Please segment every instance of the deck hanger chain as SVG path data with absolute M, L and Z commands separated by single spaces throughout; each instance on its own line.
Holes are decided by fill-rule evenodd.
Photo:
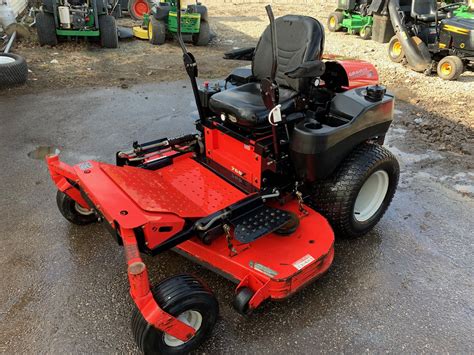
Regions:
M 231 257 L 237 255 L 237 251 L 234 247 L 232 243 L 232 237 L 230 231 L 230 227 L 227 223 L 223 225 L 223 226 L 229 251 L 230 251 L 230 255 Z
M 295 194 L 298 201 L 298 205 L 300 213 L 301 213 L 305 216 L 306 216 L 310 213 L 306 210 L 304 202 L 303 195 L 298 189 L 298 183 L 296 183 L 295 186 Z

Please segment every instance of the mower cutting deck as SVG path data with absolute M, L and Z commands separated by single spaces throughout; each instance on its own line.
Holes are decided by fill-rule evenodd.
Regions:
M 58 189 L 57 202 L 60 211 L 69 222 L 81 225 L 101 221 L 124 248 L 131 296 L 137 306 L 132 318 L 132 330 L 138 346 L 145 353 L 186 353 L 195 349 L 210 335 L 218 315 L 218 302 L 210 289 L 192 275 L 178 275 L 151 286 L 141 254 L 157 255 L 167 250 L 172 250 L 238 283 L 233 305 L 240 314 L 248 315 L 266 300 L 285 299 L 325 273 L 333 261 L 335 236 L 352 238 L 364 235 L 376 225 L 390 204 L 398 184 L 399 166 L 393 155 L 381 145 L 393 118 L 394 99 L 378 82 L 377 70 L 370 64 L 362 61 L 323 61 L 324 29 L 318 21 L 309 17 L 288 15 L 275 20 L 268 5 L 270 24 L 252 53 L 252 67 L 237 68 L 223 83 L 196 85 L 197 63 L 179 35 L 185 67 L 190 79 L 199 114 L 195 133 L 175 138 L 164 138 L 141 144 L 135 142 L 132 148 L 117 152 L 115 165 L 89 161 L 72 166 L 62 163 L 57 155 L 46 157 L 51 177 Z M 181 21 L 178 14 L 178 35 Z

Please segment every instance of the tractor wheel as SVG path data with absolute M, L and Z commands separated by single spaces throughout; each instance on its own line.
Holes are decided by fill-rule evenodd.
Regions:
M 447 56 L 440 61 L 437 66 L 437 70 L 438 76 L 444 80 L 451 80 L 453 81 L 458 79 L 464 71 L 465 69 L 463 61 L 459 57 L 455 56 Z
M 392 62 L 398 63 L 402 62 L 405 57 L 404 51 L 400 42 L 397 37 L 398 36 L 393 36 L 389 43 L 389 46 L 388 51 L 389 57 Z
M 342 23 L 344 19 L 344 14 L 341 12 L 335 12 L 331 13 L 328 19 L 327 27 L 330 32 L 335 32 L 339 31 L 342 27 Z
M 168 313 L 176 317 L 196 330 L 196 334 L 192 338 L 185 342 L 161 331 L 149 324 L 143 317 L 139 310 L 135 309 L 133 313 L 131 325 L 135 340 L 141 351 L 146 354 L 186 354 L 198 348 L 210 334 L 216 322 L 218 315 L 218 303 L 212 292 L 198 280 L 192 276 L 183 274 L 166 279 L 161 282 L 152 289 L 153 297 L 161 308 Z
M 372 33 L 372 27 L 370 26 L 366 26 L 360 29 L 359 35 L 363 40 L 367 40 L 371 39 Z
M 93 223 L 97 221 L 98 219 L 93 210 L 84 208 L 75 201 L 65 193 L 58 190 L 56 198 L 57 205 L 62 215 L 70 222 L 77 225 L 85 225 Z
M 27 65 L 25 59 L 19 55 L 8 53 L 0 53 L 0 88 L 5 88 L 10 87 L 16 85 L 23 84 L 27 81 L 28 71 Z
M 193 13 L 199 13 L 201 16 L 201 20 L 208 21 L 208 12 L 206 6 L 194 4 L 187 6 L 188 12 Z
M 135 20 L 143 20 L 144 14 L 148 14 L 151 10 L 151 6 L 147 0 L 129 0 L 128 7 L 128 11 L 130 16 Z
M 314 184 L 312 190 L 311 204 L 314 209 L 326 217 L 333 228 L 337 237 L 352 238 L 362 236 L 370 231 L 380 220 L 390 204 L 397 188 L 399 176 L 399 165 L 395 157 L 385 148 L 377 144 L 363 143 L 357 147 L 341 164 L 337 171 L 329 178 Z
M 199 46 L 205 46 L 209 44 L 210 38 L 210 29 L 209 24 L 206 20 L 201 20 L 200 26 L 200 30 L 198 34 L 193 34 L 192 38 L 193 42 L 194 45 Z
M 254 295 L 254 293 L 251 289 L 246 287 L 241 287 L 237 292 L 234 298 L 233 303 L 233 308 L 240 314 L 245 316 L 249 316 L 250 315 L 252 311 L 249 307 L 249 302 Z
M 38 38 L 40 45 L 48 45 L 53 46 L 57 45 L 58 41 L 56 33 L 56 27 L 53 13 L 43 12 L 39 12 L 36 16 L 36 26 Z
M 165 43 L 166 35 L 166 25 L 164 21 L 158 20 L 157 20 L 153 17 L 151 17 L 148 26 L 148 32 L 149 42 L 154 45 L 161 45 Z
M 43 0 L 42 5 L 42 10 L 45 12 L 54 13 L 54 9 L 53 0 Z
M 116 25 L 116 21 L 114 17 L 110 15 L 100 15 L 99 18 L 99 24 L 100 38 L 101 46 L 105 48 L 118 48 L 118 34 Z

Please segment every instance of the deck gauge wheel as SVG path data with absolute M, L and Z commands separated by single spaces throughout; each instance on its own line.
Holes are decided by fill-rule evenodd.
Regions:
M 96 222 L 98 218 L 95 213 L 92 209 L 88 209 L 81 206 L 65 193 L 58 190 L 56 200 L 59 210 L 64 217 L 70 222 L 77 225 L 85 225 L 90 224 Z
M 248 316 L 252 313 L 252 309 L 250 309 L 249 303 L 252 298 L 254 295 L 254 293 L 250 288 L 246 287 L 241 287 L 237 292 L 234 298 L 233 303 L 233 307 L 236 311 L 242 315 L 247 316 Z

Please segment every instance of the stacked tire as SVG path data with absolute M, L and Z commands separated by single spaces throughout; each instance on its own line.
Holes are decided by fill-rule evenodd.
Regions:
M 7 88 L 14 86 L 23 84 L 27 81 L 28 71 L 27 64 L 24 58 L 18 55 L 10 53 L 0 53 L 0 89 Z

